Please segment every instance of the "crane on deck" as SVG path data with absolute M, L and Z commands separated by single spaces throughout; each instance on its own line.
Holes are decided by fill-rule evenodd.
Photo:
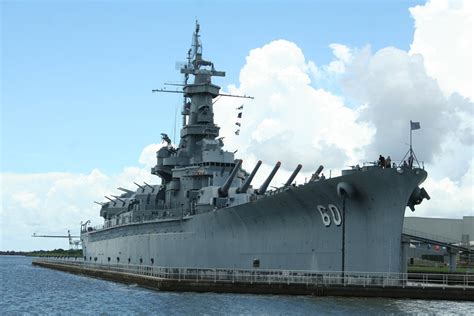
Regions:
M 33 233 L 32 237 L 54 238 L 68 238 L 69 242 L 69 245 L 70 249 L 78 249 L 81 243 L 80 240 L 75 240 L 72 238 L 80 238 L 80 236 L 72 236 L 70 232 L 70 230 L 68 230 L 68 235 L 38 235 L 37 233 Z

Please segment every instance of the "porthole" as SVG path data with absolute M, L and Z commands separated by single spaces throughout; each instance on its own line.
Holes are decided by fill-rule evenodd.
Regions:
M 260 266 L 260 260 L 258 259 L 254 259 L 253 262 L 253 267 L 255 268 L 259 268 Z

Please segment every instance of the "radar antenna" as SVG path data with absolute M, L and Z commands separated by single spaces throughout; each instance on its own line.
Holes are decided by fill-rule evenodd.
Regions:
M 213 62 L 202 59 L 202 44 L 200 38 L 200 25 L 196 19 L 195 26 L 195 30 L 193 34 L 191 46 L 187 53 L 187 63 L 176 62 L 176 67 L 180 67 L 180 71 L 183 75 L 183 84 L 173 83 L 164 83 L 165 86 L 179 86 L 184 87 L 180 90 L 169 90 L 165 87 L 156 89 L 151 89 L 153 93 L 157 92 L 168 93 L 178 93 L 183 94 L 183 105 L 181 113 L 183 117 L 182 124 L 184 127 L 186 124 L 186 117 L 190 115 L 191 100 L 190 95 L 185 92 L 185 90 L 188 85 L 189 75 L 198 75 L 204 73 L 208 74 L 210 76 L 225 76 L 225 72 L 221 71 L 216 71 Z M 212 102 L 212 105 L 219 100 L 219 97 L 229 97 L 250 99 L 254 99 L 254 97 L 245 95 L 238 95 L 227 93 L 216 93 L 217 99 Z M 193 86 L 198 86 L 199 84 L 194 83 Z M 200 83 L 206 85 L 210 83 Z

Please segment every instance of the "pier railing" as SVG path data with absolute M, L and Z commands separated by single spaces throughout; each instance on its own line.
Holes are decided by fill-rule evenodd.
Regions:
M 406 273 L 378 272 L 366 272 L 348 271 L 344 272 L 326 271 L 282 270 L 266 270 L 256 269 L 252 270 L 240 269 L 190 268 L 182 267 L 176 268 L 120 263 L 115 264 L 90 262 L 85 261 L 81 258 L 39 258 L 34 261 L 78 266 L 82 268 L 117 272 L 164 280 L 202 282 L 217 282 L 259 284 L 291 284 L 357 286 L 404 287 L 409 286 L 424 287 L 449 287 L 474 288 L 474 275 L 450 274 Z

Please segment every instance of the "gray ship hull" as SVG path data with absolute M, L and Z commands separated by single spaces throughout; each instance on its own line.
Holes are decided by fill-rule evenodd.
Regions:
M 250 268 L 328 271 L 401 272 L 401 237 L 405 208 L 412 192 L 428 176 L 422 169 L 385 169 L 373 167 L 330 179 L 311 182 L 301 186 L 288 188 L 248 203 L 191 216 L 123 225 L 87 232 L 81 234 L 85 259 L 102 263 L 123 263 L 153 265 L 165 267 L 233 268 L 246 269 Z M 337 193 L 337 185 L 342 182 L 350 184 L 356 191 L 344 201 Z M 323 218 L 320 209 L 325 210 L 329 218 Z M 336 208 L 343 219 L 332 211 Z

